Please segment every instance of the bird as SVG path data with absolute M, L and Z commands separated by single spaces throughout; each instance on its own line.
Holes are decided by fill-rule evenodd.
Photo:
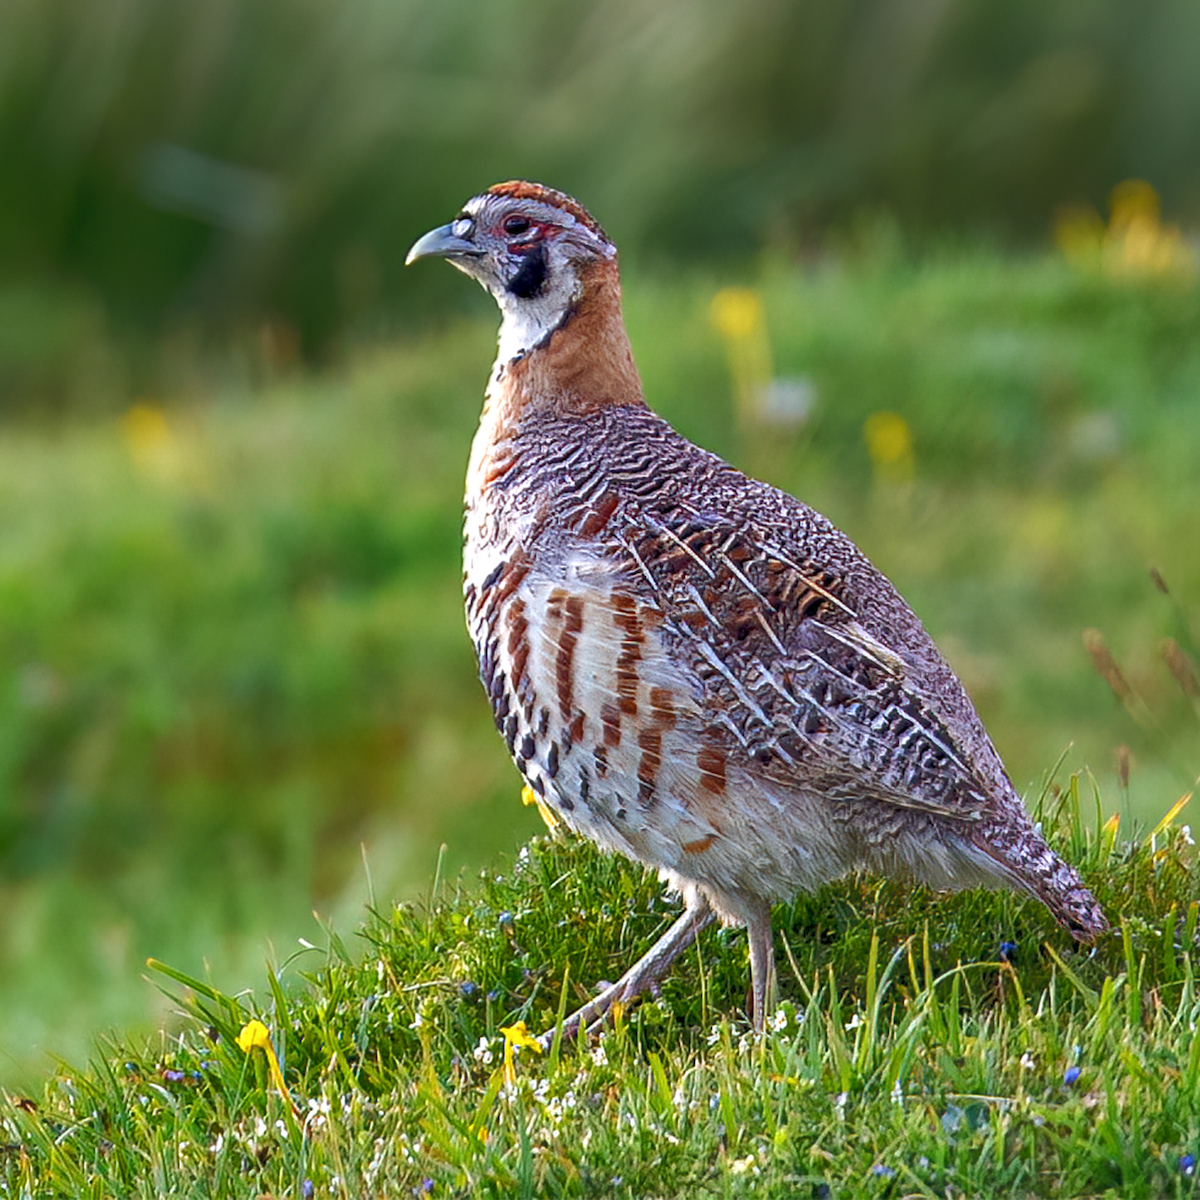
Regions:
M 647 405 L 623 317 L 617 248 L 577 199 L 543 184 L 514 179 L 490 187 L 412 245 L 406 263 L 441 257 L 482 285 L 500 306 L 498 350 L 469 457 L 464 504 L 464 596 L 467 624 L 495 722 L 528 789 L 569 829 L 651 868 L 683 899 L 683 913 L 636 963 L 564 1021 L 564 1036 L 600 1027 L 610 1010 L 658 988 L 672 963 L 713 920 L 748 929 L 752 1026 L 760 1031 L 777 995 L 771 907 L 852 872 L 904 878 L 936 888 L 1007 887 L 1037 898 L 1078 941 L 1090 943 L 1108 927 L 1105 915 L 1075 869 L 1054 853 L 1030 818 L 964 688 L 900 593 L 843 532 L 809 506 L 688 441 Z

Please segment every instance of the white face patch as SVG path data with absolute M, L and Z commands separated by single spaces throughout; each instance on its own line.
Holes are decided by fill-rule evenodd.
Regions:
M 577 266 L 589 260 L 615 256 L 615 247 L 568 211 L 548 203 L 486 194 L 470 199 L 453 228 L 456 236 L 471 236 L 482 252 L 479 257 L 458 259 L 453 265 L 476 278 L 495 298 L 502 312 L 498 357 L 499 363 L 511 362 L 543 343 L 562 324 L 581 293 Z M 534 231 L 527 237 L 500 233 L 507 215 L 523 216 L 545 232 Z M 522 288 L 522 272 L 533 274 L 534 286 Z M 460 222 L 466 227 L 461 235 L 457 227 Z M 536 264 L 541 271 L 530 271 Z
M 536 297 L 519 298 L 502 288 L 493 292 L 501 308 L 502 322 L 498 337 L 498 360 L 508 362 L 528 352 L 547 338 L 562 322 L 567 312 L 579 295 L 579 282 L 572 265 L 566 261 L 554 262 L 548 273 L 546 284 Z

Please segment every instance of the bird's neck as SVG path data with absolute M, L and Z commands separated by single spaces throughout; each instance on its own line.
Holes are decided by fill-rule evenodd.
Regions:
M 615 262 L 596 262 L 581 270 L 575 299 L 560 314 L 540 343 L 510 359 L 502 331 L 500 356 L 496 362 L 472 452 L 468 478 L 468 497 L 493 483 L 516 462 L 514 443 L 522 428 L 542 415 L 582 415 L 610 405 L 644 405 L 642 388 L 622 315 L 619 278 Z

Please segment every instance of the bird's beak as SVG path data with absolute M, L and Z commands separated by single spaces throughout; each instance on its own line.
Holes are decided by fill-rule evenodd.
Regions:
M 421 237 L 411 248 L 406 256 L 405 265 L 409 265 L 419 259 L 431 257 L 443 257 L 451 259 L 466 257 L 477 257 L 482 253 L 473 242 L 466 238 L 456 235 L 453 231 L 453 225 L 446 225 L 432 230 Z

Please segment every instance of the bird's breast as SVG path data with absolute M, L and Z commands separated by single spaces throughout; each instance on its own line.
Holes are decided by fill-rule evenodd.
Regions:
M 710 848 L 720 835 L 728 782 L 724 752 L 704 737 L 699 683 L 683 661 L 665 645 L 663 613 L 626 586 L 627 580 L 605 557 L 577 548 L 549 563 L 514 543 L 475 562 L 468 543 L 466 581 L 467 619 L 495 720 L 518 767 L 533 788 L 569 825 L 598 841 L 655 865 L 670 865 Z

